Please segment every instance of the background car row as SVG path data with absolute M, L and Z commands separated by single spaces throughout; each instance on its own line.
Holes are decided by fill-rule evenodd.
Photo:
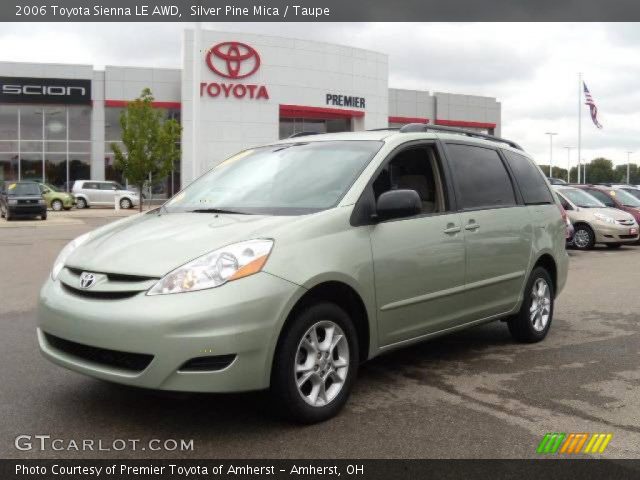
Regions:
M 568 245 L 576 248 L 585 250 L 593 248 L 597 244 L 603 244 L 610 248 L 618 248 L 626 244 L 633 244 L 639 242 L 640 204 L 640 189 L 632 186 L 590 185 L 564 185 L 554 184 L 554 188 L 566 213 L 566 217 L 573 228 L 572 236 L 568 240 Z
M 125 209 L 133 208 L 139 205 L 139 197 L 137 192 L 126 189 L 116 182 L 104 181 L 77 180 L 71 187 L 71 194 L 57 188 L 53 185 L 31 181 L 6 182 L 0 186 L 0 215 L 8 221 L 17 217 L 39 217 L 45 221 L 47 216 L 47 208 L 56 211 L 68 210 L 75 206 L 79 208 L 88 208 L 92 206 L 114 206 L 117 201 L 120 208 Z

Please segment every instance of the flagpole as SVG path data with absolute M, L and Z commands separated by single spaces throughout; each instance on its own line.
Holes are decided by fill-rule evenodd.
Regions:
M 578 151 L 578 169 L 577 167 L 578 175 L 577 181 L 579 185 L 581 182 L 581 121 L 581 117 L 582 103 L 581 99 L 582 91 L 582 74 L 580 71 L 579 76 L 578 101 L 578 147 L 577 145 Z

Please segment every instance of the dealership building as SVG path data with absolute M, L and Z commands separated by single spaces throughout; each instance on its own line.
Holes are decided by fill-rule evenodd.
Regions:
M 181 157 L 170 176 L 157 185 L 157 193 L 170 194 L 225 158 L 243 149 L 285 138 L 300 132 L 330 132 L 366 130 L 417 122 L 460 127 L 500 135 L 501 105 L 495 98 L 458 94 L 389 88 L 388 58 L 386 54 L 339 45 L 281 37 L 213 31 L 185 30 L 182 40 L 182 69 L 164 69 L 151 66 L 131 67 L 107 66 L 99 71 L 90 65 L 0 62 L 0 180 L 34 179 L 60 186 L 77 179 L 124 180 L 115 168 L 111 143 L 121 143 L 120 114 L 129 101 L 139 96 L 143 88 L 150 88 L 155 99 L 154 106 L 182 124 Z

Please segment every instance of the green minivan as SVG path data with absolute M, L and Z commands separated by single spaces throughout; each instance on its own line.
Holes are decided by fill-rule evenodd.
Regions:
M 73 240 L 60 253 L 40 294 L 37 335 L 40 349 L 48 359 L 64 367 L 104 380 L 153 389 L 201 392 L 231 392 L 270 389 L 277 409 L 293 420 L 308 424 L 334 416 L 346 404 L 360 363 L 392 350 L 486 322 L 503 319 L 516 342 L 538 342 L 546 337 L 552 322 L 555 299 L 565 285 L 568 265 L 564 225 L 557 199 L 534 161 L 514 142 L 473 132 L 412 123 L 399 129 L 301 136 L 241 151 L 209 171 L 157 209 L 108 224 Z

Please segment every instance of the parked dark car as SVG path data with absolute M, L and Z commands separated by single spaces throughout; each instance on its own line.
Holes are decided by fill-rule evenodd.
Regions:
M 16 217 L 23 216 L 35 217 L 39 216 L 42 220 L 46 220 L 47 216 L 47 206 L 38 184 L 33 182 L 5 182 L 0 193 L 0 216 L 9 221 Z

